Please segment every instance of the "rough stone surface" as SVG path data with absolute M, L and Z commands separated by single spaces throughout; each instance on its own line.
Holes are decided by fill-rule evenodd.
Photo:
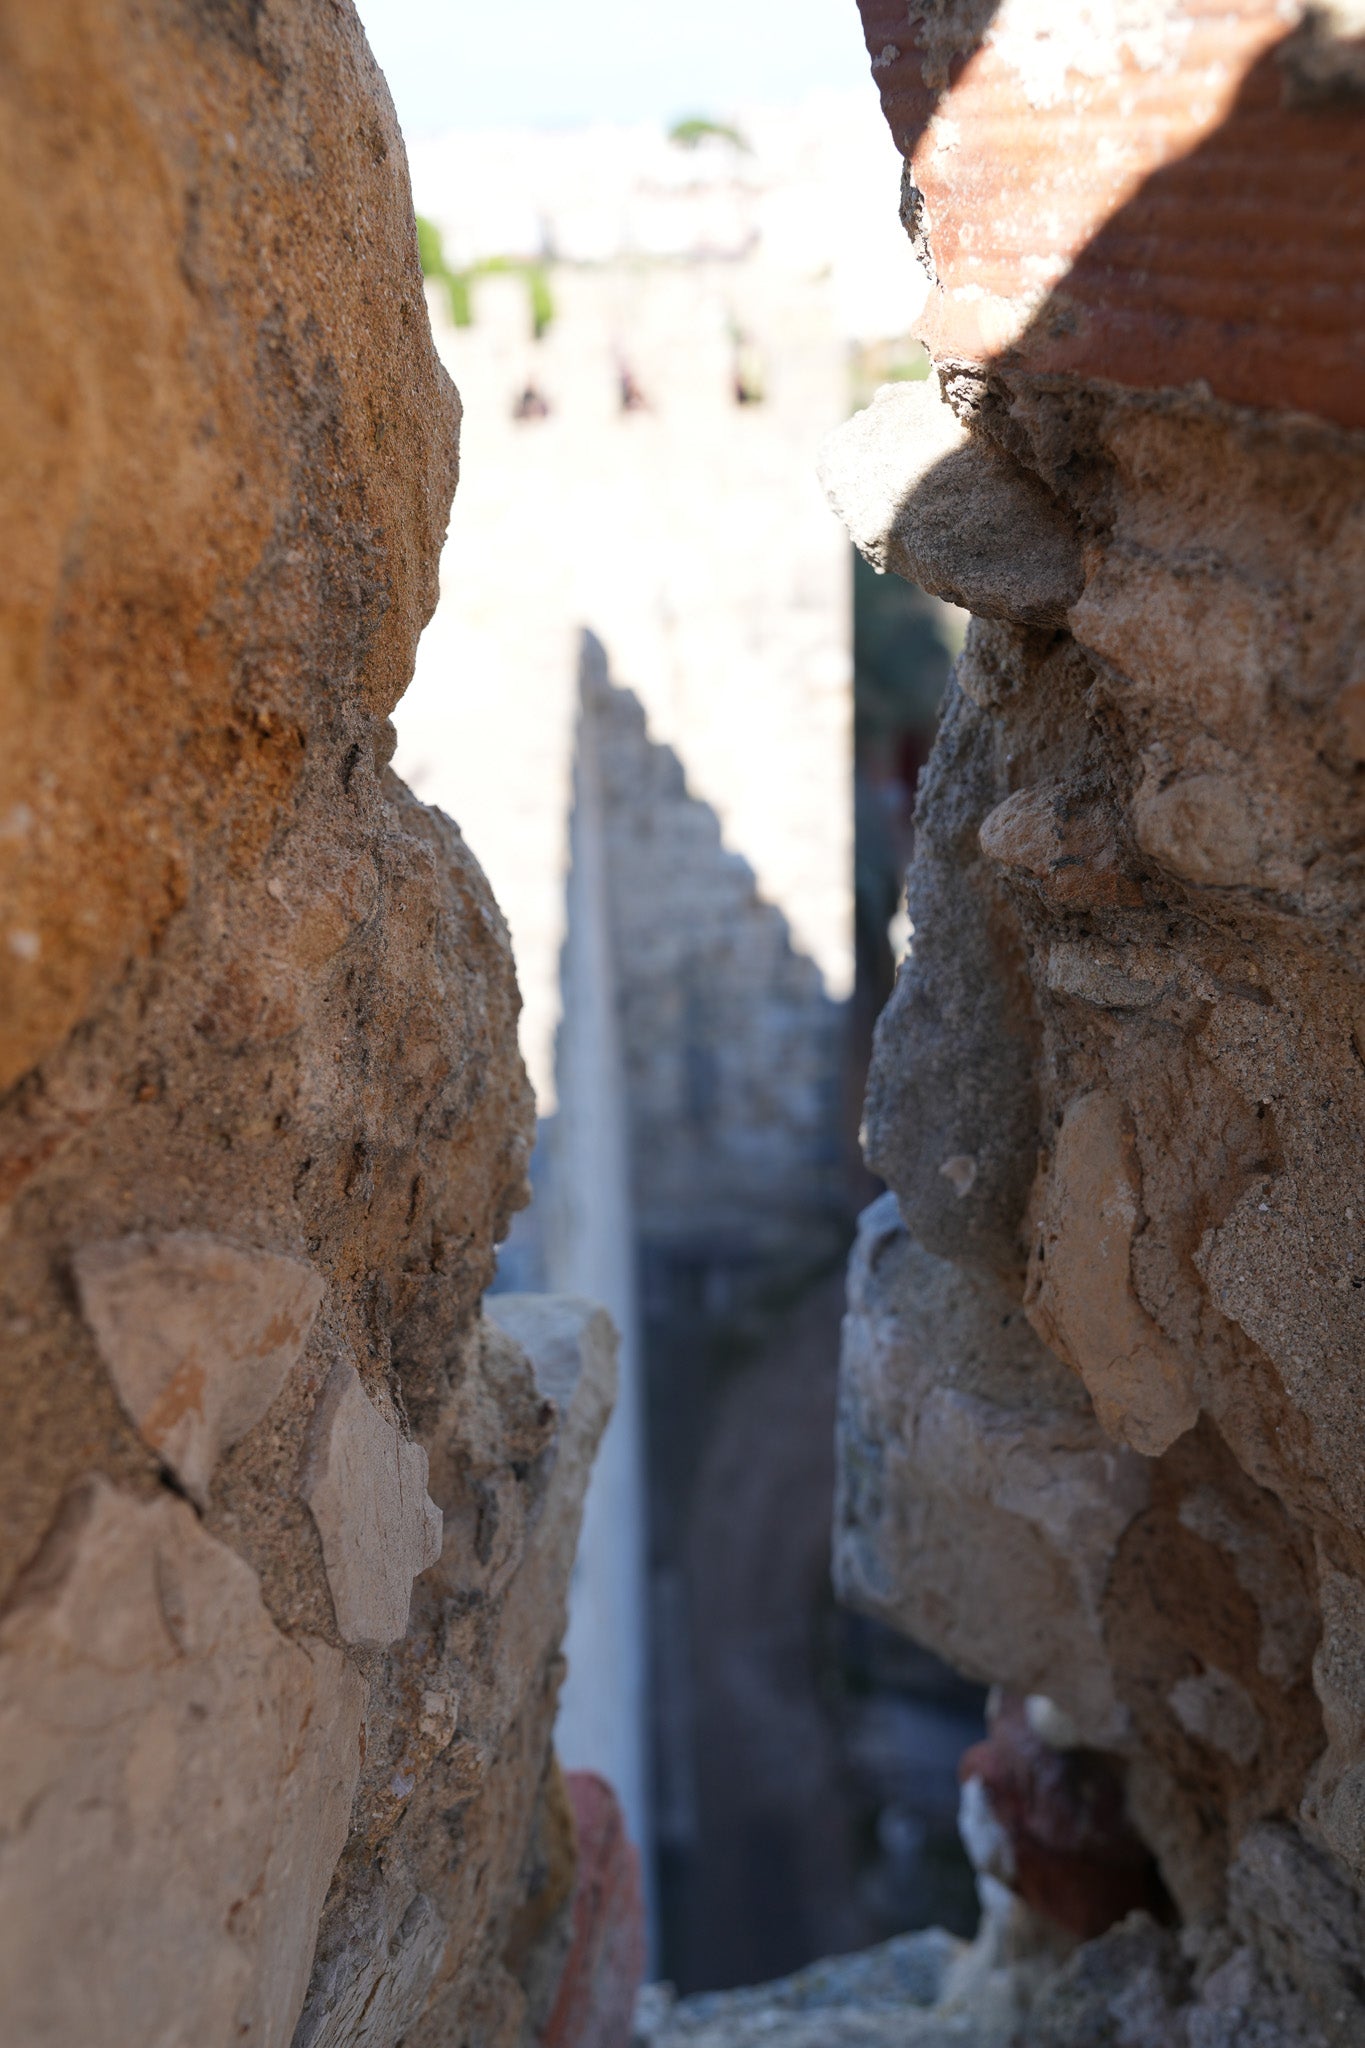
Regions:
M 1018 1303 L 997 1279 L 933 1257 L 910 1238 L 889 1193 L 863 1215 L 850 1271 L 838 1424 L 839 1483 L 835 1522 L 835 1576 L 844 1598 L 933 1647 L 972 1676 L 1055 1697 L 1096 1744 L 1120 1742 L 1127 1722 L 1096 1635 L 1110 1560 L 1126 1528 L 1149 1503 L 1145 1461 L 1105 1438 L 1078 1382 L 1036 1339 Z
M 845 1591 L 985 1676 L 1048 1696 L 1124 1779 L 1129 1817 L 1155 1854 L 1179 1929 L 1125 1921 L 1026 1988 L 1030 2043 L 1290 2043 L 1365 2039 L 1360 1889 L 1365 1880 L 1365 1429 L 1358 1370 L 1365 1305 L 1365 1010 L 1362 1006 L 1360 709 L 1365 476 L 1358 379 L 1344 375 L 1365 331 L 1347 255 L 1359 226 L 1358 16 L 1263 6 L 1082 8 L 1067 38 L 1028 0 L 890 11 L 865 0 L 876 71 L 915 162 L 906 218 L 937 283 L 928 322 L 942 392 L 970 444 L 989 444 L 1053 494 L 1075 534 L 1083 574 L 1060 619 L 1042 627 L 1028 602 L 978 604 L 921 793 L 908 895 L 914 947 L 880 1025 L 866 1112 L 870 1154 L 894 1193 L 867 1218 L 853 1268 L 844 1368 L 839 1576 Z M 1126 1494 L 1092 1478 L 1084 1539 L 1038 1526 L 1065 1473 L 1098 1472 L 1107 1454 L 1134 1475 Z M 992 540 L 984 467 L 981 500 L 956 499 L 963 562 Z M 941 453 L 896 516 L 907 530 L 939 504 Z M 1253 136 L 1276 137 L 1274 215 L 1258 202 Z M 979 1407 L 954 1437 L 944 1424 L 969 1389 Z M 1246 233 L 1223 234 L 1223 208 L 1245 208 Z M 906 461 L 889 431 L 883 469 Z M 1292 226 L 1310 189 L 1315 221 Z M 1003 1864 L 981 1883 L 1021 1883 Z
M 1037 1028 L 1027 997 L 1023 949 L 999 877 L 980 849 L 979 829 L 999 798 L 988 723 L 950 704 L 924 778 L 916 825 L 916 860 L 907 880 L 907 903 L 916 938 L 892 1000 L 879 1018 L 865 1111 L 867 1161 L 897 1191 L 906 1222 L 918 1242 L 939 1257 L 970 1256 L 1008 1274 L 1021 1264 L 1017 1221 L 1028 1195 L 1037 1109 L 1035 1073 Z
M 558 1419 L 524 1354 L 477 1315 L 499 1240 L 524 1196 L 532 1108 L 516 1047 L 517 994 L 505 925 L 458 831 L 388 772 L 393 708 L 431 605 L 455 466 L 459 406 L 430 346 L 402 141 L 351 6 L 65 0 L 6 8 L 0 21 L 1 517 L 7 573 L 0 599 L 0 1390 L 0 1765 L 7 2030 L 28 2043 L 289 2042 L 303 2010 L 303 2040 L 512 2043 L 544 1997 L 572 1871 L 550 1752 L 563 1606 L 585 1466 L 608 1398 L 606 1348 Z M 375 1436 L 410 1514 L 400 1571 L 386 1505 L 304 1491 L 332 1407 Z M 408 1584 L 433 1551 L 422 1473 L 445 1522 L 441 1560 Z
M 124 1239 L 81 1248 L 72 1260 L 83 1311 L 122 1404 L 145 1438 L 201 1508 L 207 1504 L 209 1483 L 218 1458 L 261 1420 L 301 1354 L 323 1294 L 320 1277 L 302 1262 L 236 1248 L 208 1236 L 185 1232 Z
M 1182 1355 L 1139 1301 L 1131 1279 L 1133 1243 L 1143 1220 L 1135 1143 L 1119 1098 L 1098 1089 L 1068 1103 L 1058 1130 L 1051 1169 L 1034 1238 L 1026 1309 L 1033 1326 L 1055 1354 L 1080 1374 L 1105 1433 L 1148 1456 L 1157 1456 L 1196 1421 L 1199 1409 L 1192 1390 L 1193 1362 Z
M 296 2048 L 348 2041 L 346 2014 L 364 2011 L 375 2043 L 444 2048 L 452 2038 L 511 2046 L 545 2021 L 564 1954 L 573 1874 L 572 1826 L 551 1749 L 567 1591 L 589 1468 L 615 1393 L 615 1333 L 601 1309 L 574 1298 L 498 1295 L 466 1351 L 465 1372 L 430 1439 L 430 1489 L 445 1518 L 442 1556 L 416 1583 L 408 1632 L 386 1659 L 406 1711 L 381 1745 L 368 1746 L 352 1829 L 320 1933 L 316 1965 Z
M 831 436 L 822 450 L 821 477 L 829 497 L 866 559 L 980 615 L 1023 619 L 1040 624 L 1059 623 L 1084 583 L 1075 524 L 1037 475 L 1017 464 L 988 439 L 972 435 L 943 400 L 935 377 L 882 387 L 869 406 Z
M 434 600 L 436 562 L 454 468 L 454 406 L 427 339 L 403 158 L 392 111 L 353 15 L 316 7 L 204 11 L 166 0 L 145 15 L 110 0 L 69 0 L 57 8 L 11 7 L 5 20 L 5 351 L 11 395 L 4 420 L 7 735 L 1 804 L 7 971 L 0 1080 L 10 1085 L 113 990 L 195 892 L 204 841 L 258 874 L 329 723 L 349 710 L 383 718 L 405 686 L 417 634 Z M 375 888 L 360 852 L 340 846 L 308 880 L 318 911 L 292 948 L 279 937 L 305 907 L 297 887 L 261 946 L 277 972 L 205 981 L 203 1013 L 222 1037 L 285 1024 L 290 953 L 339 946 Z
M 926 2030 L 929 2017 L 964 1946 L 938 1929 L 900 1937 L 868 1951 L 826 1959 L 786 1979 L 729 1992 L 698 1994 L 678 2002 L 665 1985 L 650 1985 L 641 1995 L 636 2011 L 635 2038 L 642 2048 L 752 2048 L 779 2038 L 786 2048 L 899 2048 L 899 2044 L 952 2038 Z M 971 2040 L 959 2030 L 956 2039 Z
M 421 2010 L 445 1952 L 449 1932 L 430 1898 L 418 1891 L 409 1897 L 400 1887 L 381 1888 L 372 1920 L 356 1933 L 355 1957 L 316 1984 L 295 2034 L 294 2048 L 365 2048 L 398 2041 Z
M 338 1360 L 328 1377 L 311 1420 L 309 1449 L 301 1489 L 317 1525 L 339 1633 L 344 1640 L 364 1648 L 382 1649 L 406 1632 L 413 1578 L 441 1558 L 443 1529 L 441 1512 L 427 1495 L 427 1451 L 405 1439 L 396 1425 L 378 1414 L 350 1361 Z
M 307 1981 L 314 1927 L 345 1837 L 360 1765 L 366 1685 L 338 1650 L 307 1636 L 291 1642 L 267 1616 L 253 1571 L 172 1498 L 138 1500 L 97 1478 L 76 1489 L 0 1626 L 0 1929 L 6 2036 L 16 2043 L 242 2041 L 286 2048 Z

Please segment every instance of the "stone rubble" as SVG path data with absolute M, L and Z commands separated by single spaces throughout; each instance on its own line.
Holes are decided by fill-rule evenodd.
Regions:
M 343 1640 L 371 1650 L 385 1647 L 406 1632 L 413 1579 L 440 1560 L 443 1541 L 442 1513 L 427 1496 L 428 1454 L 377 1413 L 350 1361 L 338 1359 L 325 1382 L 310 1425 L 310 1443 L 301 1488 L 318 1529 L 338 1630 Z
M 821 1961 L 787 1978 L 766 1985 L 676 1999 L 667 1984 L 647 1985 L 636 2004 L 635 2048 L 762 2048 L 777 2040 L 786 2048 L 893 2048 L 950 2038 L 925 2032 L 964 1946 L 938 1929 L 896 1938 L 875 1949 Z

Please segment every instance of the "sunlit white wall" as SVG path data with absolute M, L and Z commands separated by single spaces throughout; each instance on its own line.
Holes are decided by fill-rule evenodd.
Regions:
M 532 341 L 524 283 L 504 274 L 476 282 L 474 326 L 455 329 L 439 291 L 428 290 L 436 339 L 464 400 L 461 472 L 435 616 L 421 643 L 415 680 L 398 710 L 397 771 L 459 822 L 509 919 L 525 1005 L 521 1042 L 543 1114 L 554 1108 L 581 629 L 589 626 L 667 744 L 836 996 L 852 979 L 851 597 L 847 542 L 814 481 L 816 448 L 849 407 L 849 345 L 908 333 L 925 294 L 896 215 L 900 167 L 877 108 L 852 0 L 701 0 L 659 14 L 621 0 L 532 0 L 510 12 L 467 0 L 362 0 L 362 12 L 407 132 L 417 209 L 439 225 L 452 264 L 547 257 L 556 318 L 543 341 Z M 591 877 L 582 816 L 561 1139 L 572 1151 L 551 1283 L 605 1299 L 622 1327 L 622 1397 L 595 1472 L 571 1606 L 570 1666 L 557 1735 L 566 1764 L 604 1769 L 619 1787 L 637 1839 L 647 1847 L 642 1480 L 631 1222 L 608 972 L 591 970 Z M 730 118 L 747 146 L 712 140 L 689 152 L 666 139 L 666 123 L 689 112 Z M 736 334 L 763 378 L 762 403 L 735 405 Z M 550 405 L 547 418 L 514 420 L 512 401 L 532 383 Z M 649 403 L 623 412 L 619 378 L 627 366 Z
M 836 996 L 847 993 L 852 971 L 851 638 L 848 545 L 814 478 L 817 446 L 848 409 L 850 342 L 907 330 L 922 301 L 923 281 L 896 218 L 897 161 L 875 107 L 860 96 L 823 94 L 792 110 L 740 110 L 747 151 L 718 141 L 684 152 L 653 128 L 452 136 L 412 148 L 417 206 L 441 227 L 452 263 L 533 255 L 550 244 L 556 317 L 544 341 L 532 342 L 524 284 L 508 275 L 476 283 L 474 326 L 455 330 L 433 291 L 434 331 L 464 400 L 462 471 L 443 568 L 441 605 L 419 651 L 416 681 L 398 712 L 400 773 L 459 821 L 509 918 L 524 1001 L 523 1047 L 543 1111 L 552 1107 L 577 634 L 587 625 L 606 643 L 614 674 L 642 699 L 655 736 L 676 749 L 695 793 L 715 808 L 730 848 L 745 858 Z M 732 396 L 736 329 L 746 334 L 763 372 L 764 402 L 740 408 Z M 547 419 L 515 421 L 512 401 L 531 382 L 551 406 Z M 649 407 L 624 414 L 617 380 L 627 364 Z

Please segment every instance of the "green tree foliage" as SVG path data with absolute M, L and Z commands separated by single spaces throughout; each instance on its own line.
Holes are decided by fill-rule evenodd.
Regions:
M 433 222 L 418 214 L 416 221 L 420 265 L 425 278 L 444 287 L 453 324 L 460 329 L 472 325 L 472 308 L 468 273 L 452 271 L 446 260 L 440 231 Z
M 530 303 L 533 332 L 536 339 L 541 339 L 555 317 L 555 307 L 546 270 L 541 264 L 526 265 L 524 271 Z
M 751 154 L 751 146 L 741 132 L 733 126 L 700 116 L 694 116 L 678 120 L 668 131 L 668 139 L 681 148 L 696 149 L 706 139 L 711 138 L 726 141 L 739 151 Z
M 537 262 L 495 256 L 460 270 L 453 269 L 445 256 L 441 234 L 435 224 L 421 215 L 416 217 L 419 257 L 424 277 L 445 289 L 453 325 L 465 329 L 473 323 L 473 284 L 480 276 L 509 273 L 520 276 L 526 284 L 533 335 L 539 341 L 553 322 L 556 310 L 546 267 Z

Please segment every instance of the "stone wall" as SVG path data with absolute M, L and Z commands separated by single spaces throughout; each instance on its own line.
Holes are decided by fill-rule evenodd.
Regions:
M 826 482 L 868 558 L 964 604 L 975 614 L 921 795 L 909 889 L 914 949 L 880 1025 L 866 1112 L 870 1158 L 895 1192 L 868 1214 L 855 1258 L 843 1369 L 838 1575 L 847 1595 L 1020 1696 L 1044 1751 L 1110 1759 L 1183 1932 L 1107 1935 L 1037 1999 L 1029 2041 L 1343 2042 L 1360 2040 L 1365 1756 L 1365 1417 L 1358 1380 L 1365 1298 L 1365 1089 L 1360 880 L 1365 453 L 1357 434 L 1361 319 L 1361 59 L 1347 10 L 1238 7 L 1083 8 L 1065 46 L 1029 1 L 910 9 L 864 0 L 868 43 L 907 167 L 905 217 L 932 273 L 933 381 L 884 391 L 830 446 Z M 1043 1911 L 1113 1852 L 1045 1809 L 1008 1806 L 986 1762 L 981 1867 Z
M 592 725 L 601 791 L 605 869 L 632 1152 L 632 1185 L 646 1276 L 657 1263 L 728 1264 L 738 1273 L 769 1260 L 807 1266 L 827 1259 L 840 1237 L 844 1207 L 839 1088 L 842 1016 L 815 961 L 798 947 L 782 910 L 764 896 L 745 855 L 726 842 L 715 810 L 693 792 L 675 749 L 654 740 L 634 692 L 610 680 L 600 660 L 584 665 L 584 721 Z
M 525 1304 L 479 1319 L 495 1245 L 524 1196 L 533 1109 L 516 1047 L 517 994 L 505 924 L 455 826 L 419 804 L 388 769 L 394 708 L 430 608 L 456 462 L 459 404 L 430 344 L 402 147 L 389 101 L 349 5 L 17 0 L 0 12 L 3 202 L 0 757 L 0 1322 L 6 1425 L 0 1452 L 0 1934 L 6 2038 L 27 2044 L 513 2042 L 547 2003 L 572 1880 L 572 1827 L 550 1754 L 563 1600 L 588 1462 L 611 1399 L 612 1333 L 585 1303 Z
M 830 1485 L 827 1472 L 837 1309 L 830 1286 L 849 1237 L 840 1085 L 845 1017 L 709 805 L 696 794 L 677 752 L 656 740 L 637 695 L 612 677 L 602 644 L 583 635 L 562 1016 L 557 1037 L 558 1111 L 541 1125 L 534 1208 L 519 1221 L 509 1251 L 538 1284 L 599 1292 L 623 1325 L 623 1388 L 588 1505 L 568 1642 L 576 1680 L 566 1689 L 562 1736 L 566 1759 L 621 1776 L 623 1796 L 639 1774 L 654 1800 L 626 1799 L 643 1844 L 658 1843 L 656 1915 L 662 1970 L 682 1981 L 714 1981 L 723 1952 L 757 1975 L 754 1926 L 785 1915 L 808 1881 L 790 1855 L 741 1873 L 735 1842 L 758 1795 L 752 1777 L 728 1800 L 710 1797 L 705 1777 L 717 1760 L 703 1722 L 740 1637 L 755 1645 L 775 1612 L 801 1645 L 825 1581 Z M 790 1356 L 793 1303 L 805 1310 L 821 1277 L 820 1336 L 806 1372 L 794 1361 L 784 1383 L 783 1451 L 741 1420 L 749 1477 L 708 1514 L 702 1468 L 736 1432 L 725 1393 L 769 1344 Z M 818 1833 L 837 1836 L 845 1817 L 837 1788 L 817 1800 L 811 1779 L 829 1738 L 806 1673 L 747 1702 L 753 1743 L 777 1749 L 776 1722 L 794 1713 L 808 1742 L 798 1772 L 769 1771 L 761 1802 L 798 1837 L 819 1806 Z M 765 1568 L 745 1580 L 744 1613 L 727 1624 L 697 1569 L 697 1545 L 724 1527 L 730 1568 L 741 1549 L 762 1550 Z M 788 1943 L 803 1958 L 858 1922 L 839 1897 L 840 1842 L 817 1873 L 836 1906 Z M 722 1715 L 721 1776 L 744 1744 L 741 1716 Z M 739 1894 L 725 1904 L 722 1871 Z
M 451 262 L 557 252 L 548 272 L 555 318 L 533 341 L 522 279 L 486 276 L 473 287 L 473 324 L 454 328 L 442 293 L 430 289 L 435 339 L 465 401 L 464 470 L 436 612 L 399 714 L 397 767 L 418 794 L 458 817 L 509 918 L 524 1001 L 520 1039 L 541 1115 L 552 1112 L 582 629 L 591 629 L 722 828 L 837 999 L 852 983 L 850 585 L 847 543 L 814 478 L 819 440 L 847 414 L 850 338 L 901 332 L 919 304 L 918 273 L 895 220 L 895 157 L 869 97 L 742 117 L 749 151 L 713 142 L 688 151 L 648 127 L 456 135 L 413 146 L 418 209 L 441 226 Z M 735 403 L 736 329 L 744 331 L 762 360 L 762 402 Z M 514 404 L 530 384 L 550 407 L 546 417 L 516 418 Z M 623 369 L 645 403 L 622 406 Z
M 586 1293 L 606 1306 L 619 1333 L 618 1396 L 594 1471 L 574 1573 L 566 1653 L 570 1674 L 561 1695 L 555 1741 L 572 1769 L 595 1771 L 613 1783 L 644 1873 L 656 1962 L 657 1942 L 649 1707 L 649 1621 L 646 1583 L 648 1490 L 644 1453 L 644 1404 L 629 1117 L 622 1052 L 598 734 L 587 701 L 605 685 L 605 655 L 593 635 L 583 633 L 579 677 L 584 706 L 579 719 L 560 981 L 562 1012 L 555 1040 L 556 1112 L 542 1123 L 533 1167 L 536 1195 L 500 1256 L 499 1280 L 514 1284 L 519 1263 L 537 1286 Z

